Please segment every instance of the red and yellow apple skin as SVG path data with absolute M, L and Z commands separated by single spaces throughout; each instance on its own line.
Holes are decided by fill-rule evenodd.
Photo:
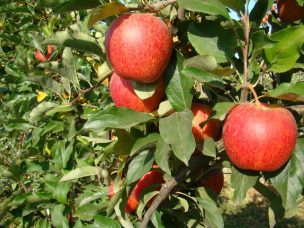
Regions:
M 222 170 L 218 168 L 214 168 L 216 169 L 211 169 L 206 172 L 200 179 L 197 184 L 198 184 L 198 186 L 204 187 L 210 189 L 216 193 L 218 195 L 219 195 L 224 185 L 224 176 Z
M 299 6 L 296 0 L 278 0 L 277 5 L 278 3 L 278 15 L 282 22 L 291 23 L 301 19 L 304 18 L 304 7 Z
M 151 112 L 157 109 L 165 94 L 164 83 L 163 79 L 160 79 L 157 84 L 154 94 L 148 98 L 143 100 L 136 95 L 132 86 L 132 81 L 126 80 L 114 72 L 110 81 L 110 94 L 114 103 L 116 107 L 124 107 L 132 109 L 138 112 Z
M 143 83 L 151 83 L 157 81 L 162 75 L 170 59 L 173 46 L 172 37 L 168 26 L 161 20 L 151 14 L 137 13 L 131 14 L 124 14 L 111 23 L 106 34 L 105 44 L 107 56 L 115 72 L 123 78 L 132 80 Z
M 158 185 L 155 189 L 155 190 L 159 190 L 161 186 L 158 186 L 164 183 L 163 174 L 160 170 L 152 170 L 147 173 L 138 181 L 128 198 L 127 204 L 126 205 L 125 210 L 128 214 L 136 210 L 143 192 L 145 189 L 153 185 Z M 152 201 L 155 199 L 153 198 L 148 202 L 148 206 L 151 205 Z
M 212 108 L 204 104 L 197 103 L 193 103 L 191 109 L 194 116 L 192 123 L 192 131 L 195 138 L 196 142 L 200 142 L 204 140 L 204 139 L 208 137 L 218 141 L 219 137 L 219 120 L 213 119 L 208 120 L 212 112 Z M 205 125 L 202 127 L 199 125 L 204 122 L 207 121 Z
M 272 106 L 261 103 L 260 106 L 253 103 L 246 102 L 238 105 L 229 112 L 223 127 L 223 142 L 226 153 L 232 163 L 236 166 L 241 169 L 257 171 L 274 171 L 279 169 L 287 162 L 291 155 L 296 143 L 297 133 L 297 124 L 292 114 L 285 108 L 278 106 Z

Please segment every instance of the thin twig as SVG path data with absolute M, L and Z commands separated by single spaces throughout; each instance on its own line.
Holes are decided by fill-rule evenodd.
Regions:
M 243 102 L 247 101 L 248 97 L 248 90 L 247 86 L 249 70 L 248 72 L 248 54 L 249 46 L 250 38 L 249 40 L 250 28 L 249 18 L 248 5 L 249 0 L 246 0 L 246 7 L 245 14 L 241 13 L 242 22 L 244 26 L 244 38 L 245 44 L 242 50 L 243 57 L 244 75 L 243 88 L 242 88 L 240 101 Z
M 70 102 L 70 105 L 72 105 L 76 104 L 81 97 L 87 93 L 99 87 L 99 86 L 111 75 L 109 74 L 107 75 L 94 85 L 91 87 L 87 89 L 80 91 L 78 95 L 75 99 Z

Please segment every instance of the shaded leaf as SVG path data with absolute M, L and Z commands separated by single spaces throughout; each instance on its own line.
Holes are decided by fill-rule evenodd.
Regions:
M 142 138 L 138 138 L 134 144 L 131 151 L 130 156 L 132 156 L 137 153 L 141 151 L 142 150 L 151 148 L 151 146 L 155 145 L 157 141 L 161 139 L 161 136 L 157 133 L 152 133 Z
M 42 103 L 41 103 L 31 111 L 30 116 L 30 122 L 32 123 L 36 122 L 49 110 L 53 109 L 53 108 L 58 106 L 58 104 L 50 102 L 44 102 Z
M 170 168 L 169 165 L 169 157 L 171 150 L 170 146 L 167 144 L 165 142 L 161 137 L 157 142 L 156 145 L 156 149 L 154 153 L 155 161 L 158 166 L 164 171 L 169 174 L 171 174 Z
M 231 186 L 234 190 L 233 199 L 236 203 L 240 203 L 245 199 L 247 191 L 256 184 L 256 183 L 258 179 L 258 173 L 253 173 L 239 170 L 234 167 L 232 167 L 231 170 L 232 171 L 231 178 Z
M 233 34 L 228 30 L 223 27 L 217 22 L 213 21 L 204 20 L 203 22 L 199 24 L 191 23 L 188 29 L 188 36 L 189 40 L 197 52 L 202 56 L 210 55 L 214 57 L 218 63 L 226 62 L 230 59 L 234 57 L 235 52 L 235 48 L 237 43 L 236 39 Z
M 46 76 L 31 76 L 33 77 L 28 77 L 27 80 L 28 81 L 41 85 L 43 88 L 48 89 L 53 92 L 59 96 L 61 95 L 62 90 L 61 86 L 58 82 L 51 78 Z
M 304 82 L 298 82 L 294 84 L 288 83 L 283 83 L 278 86 L 273 90 L 266 92 L 265 95 L 269 97 L 273 97 L 278 99 L 294 101 L 294 102 L 299 101 L 304 101 Z
M 237 105 L 236 103 L 230 102 L 218 102 L 214 107 L 213 109 L 215 113 L 215 116 L 214 114 L 213 118 L 221 120 L 221 121 L 224 120 L 227 114 L 233 107 Z
M 94 218 L 94 225 L 93 223 L 92 227 L 96 227 L 96 228 L 100 227 L 111 228 L 119 228 L 121 227 L 119 223 L 115 220 L 109 217 L 102 216 L 100 215 L 96 215 Z
M 236 12 L 238 13 L 240 12 L 244 12 L 246 0 L 218 0 L 228 7 L 232 9 Z
M 145 151 L 144 151 L 139 154 L 130 162 L 129 167 L 127 174 L 126 180 L 128 184 L 130 184 L 138 180 L 146 173 L 151 169 L 152 165 L 154 160 L 153 153 L 147 150 Z
M 303 165 L 304 157 L 304 138 L 298 139 L 295 148 L 291 157 L 287 164 L 277 175 L 270 179 L 272 184 L 275 188 L 280 194 L 282 198 L 282 204 L 286 211 L 285 212 L 287 217 L 293 216 L 296 211 L 298 201 L 301 196 L 302 191 L 304 186 L 304 163 Z
M 88 0 L 84 1 L 74 0 L 67 0 L 69 1 L 64 1 L 62 4 L 58 5 L 54 8 L 54 10 L 56 13 L 60 13 L 70 11 L 75 11 L 91 9 L 96 7 L 101 4 L 99 0 Z
M 205 219 L 207 223 L 210 227 L 216 227 L 220 228 L 224 227 L 224 222 L 220 211 L 218 207 L 217 208 L 216 200 L 211 197 L 205 189 L 206 188 L 198 188 L 197 191 L 200 197 L 197 197 L 196 199 L 201 207 L 204 209 L 205 215 Z
M 214 157 L 215 159 L 216 155 L 216 148 L 215 141 L 211 138 L 205 138 L 203 142 L 203 151 L 202 151 L 204 155 L 212 157 Z

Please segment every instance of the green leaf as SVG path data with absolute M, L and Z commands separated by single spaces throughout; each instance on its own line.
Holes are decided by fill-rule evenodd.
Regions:
M 123 5 L 122 3 L 116 2 L 112 2 L 99 6 L 91 11 L 90 16 L 87 27 L 89 28 L 93 26 L 95 23 L 108 17 L 112 16 L 128 11 L 128 8 Z
M 90 166 L 84 166 L 75 169 L 66 174 L 61 178 L 59 182 L 69 181 L 72 180 L 84 177 L 95 175 L 99 175 L 100 169 L 101 168 Z
M 151 146 L 155 145 L 156 142 L 161 139 L 161 136 L 157 133 L 152 133 L 142 138 L 138 138 L 134 144 L 131 151 L 130 156 L 134 156 L 137 153 L 143 150 L 151 148 Z
M 188 36 L 189 40 L 197 52 L 202 56 L 210 55 L 214 57 L 218 63 L 226 62 L 230 59 L 234 57 L 235 52 L 235 48 L 237 44 L 236 38 L 234 36 L 231 32 L 222 27 L 220 23 L 213 21 L 204 20 L 203 22 L 199 24 L 191 23 L 188 29 Z
M 45 115 L 50 116 L 52 116 L 56 114 L 57 113 L 63 113 L 73 111 L 77 112 L 77 107 L 74 105 L 61 105 L 50 109 L 51 110 L 46 111 Z
M 82 51 L 88 52 L 101 56 L 103 55 L 103 52 L 100 46 L 95 39 L 91 36 L 87 34 L 81 32 L 68 30 L 69 31 L 61 31 L 56 33 L 51 37 L 44 40 L 43 44 L 51 44 L 59 46 L 63 46 L 73 48 Z
M 34 127 L 33 125 L 23 122 L 12 122 L 14 123 L 9 123 L 7 124 L 9 125 L 5 126 L 5 130 L 9 131 L 9 132 L 14 130 L 25 131 L 30 129 Z
M 53 92 L 59 96 L 61 96 L 62 89 L 61 84 L 58 83 L 58 82 L 51 78 L 46 76 L 30 76 L 32 77 L 28 77 L 27 80 L 28 81 L 38 84 L 43 87 L 43 88 L 48 89 Z
M 145 151 L 144 151 L 139 154 L 130 162 L 129 167 L 127 174 L 126 180 L 128 184 L 130 184 L 138 180 L 146 173 L 151 169 L 152 165 L 154 160 L 153 153 L 147 150 Z
M 171 174 L 170 168 L 169 165 L 169 157 L 171 150 L 170 146 L 167 144 L 165 142 L 161 137 L 157 142 L 156 145 L 156 149 L 154 153 L 155 161 L 158 166 L 164 171 L 169 174 Z
M 100 227 L 109 228 L 119 228 L 121 227 L 119 223 L 115 220 L 111 218 L 99 215 L 96 215 L 94 218 L 94 225 L 93 223 L 92 227 L 96 227 L 96 228 Z
M 67 79 L 72 85 L 79 89 L 80 88 L 79 81 L 77 75 L 75 63 L 73 54 L 71 48 L 64 48 L 62 55 L 62 60 L 63 66 L 60 70 L 61 75 Z
M 298 82 L 294 84 L 288 83 L 283 83 L 281 84 L 273 90 L 267 92 L 267 93 L 264 94 L 269 97 L 273 97 L 278 99 L 294 101 L 295 102 L 300 101 L 298 102 L 303 102 L 304 100 L 304 82 Z
M 234 190 L 233 200 L 237 203 L 240 203 L 245 199 L 247 191 L 256 184 L 256 183 L 258 179 L 258 173 L 244 171 L 239 170 L 234 167 L 232 167 L 231 170 L 232 171 L 231 178 L 231 186 Z
M 208 72 L 197 68 L 191 67 L 187 67 L 181 72 L 188 77 L 192 78 L 200 82 L 207 82 L 205 83 L 212 82 L 223 82 L 223 78 L 213 73 Z
M 281 170 L 277 174 L 277 175 L 270 179 L 272 184 L 282 197 L 282 203 L 285 210 L 285 216 L 289 217 L 293 216 L 296 211 L 298 201 L 301 196 L 302 191 L 304 186 L 304 163 L 303 165 L 304 157 L 304 138 L 298 140 L 292 155 L 286 166 Z
M 147 99 L 153 96 L 155 92 L 155 90 L 158 84 L 156 83 L 140 83 L 135 81 L 131 81 L 132 86 L 136 95 L 143 100 Z
M 289 27 L 272 34 L 270 39 L 277 42 L 272 48 L 268 48 L 264 50 L 264 56 L 269 69 L 269 70 L 273 71 L 277 73 L 285 72 L 291 69 L 295 66 L 296 62 L 300 56 L 300 51 L 302 46 L 304 42 L 304 25 L 299 25 L 297 26 Z
M 101 4 L 99 0 L 88 0 L 84 1 L 74 0 L 68 0 L 70 1 L 66 1 L 61 4 L 56 6 L 54 10 L 56 13 L 60 13 L 70 11 L 77 11 L 91 9 L 96 7 Z
M 159 211 L 155 211 L 152 216 L 151 219 L 151 221 L 154 226 L 154 227 L 161 228 L 165 228 L 165 226 L 163 225 L 161 217 L 162 217 L 162 213 Z
M 124 108 L 119 108 L 114 107 L 107 109 L 100 112 L 88 119 L 83 128 L 85 130 L 101 131 L 110 128 L 115 128 L 119 129 L 128 128 L 151 121 L 155 118 L 154 117 L 146 113 L 142 113 L 134 111 L 130 109 Z
M 223 16 L 228 19 L 230 18 L 227 10 L 225 6 L 221 2 L 217 0 L 213 0 L 212 3 L 208 0 L 190 0 L 192 1 L 186 0 L 177 0 L 179 6 L 191 11 L 198 12 L 200 12 L 212 15 L 219 15 Z
M 53 198 L 54 198 L 59 202 L 64 204 L 67 203 L 67 195 L 69 191 L 69 183 L 59 183 L 61 182 L 57 183 L 56 188 L 54 190 L 53 194 Z
M 217 63 L 216 59 L 212 56 L 211 55 L 207 55 L 203 56 L 200 55 L 196 56 L 195 56 L 184 61 L 183 68 L 191 67 L 207 71 L 211 72 L 215 70 L 217 67 Z
M 265 33 L 266 32 L 259 30 L 261 31 L 254 32 L 251 36 L 251 37 L 253 44 L 254 52 L 262 51 L 264 49 L 268 48 L 272 48 L 275 44 L 276 42 L 271 40 Z
M 196 144 L 194 137 L 192 133 L 192 125 L 193 115 L 190 109 L 182 112 L 176 112 L 168 117 L 160 119 L 159 126 L 160 133 L 164 141 L 168 144 L 170 144 L 176 157 L 187 165 L 190 158 L 195 149 Z
M 199 195 L 199 197 L 196 197 L 197 200 L 199 204 L 199 206 L 203 208 L 205 213 L 205 219 L 207 223 L 210 227 L 216 227 L 220 228 L 224 227 L 224 222 L 222 216 L 218 207 L 217 208 L 216 200 L 211 197 L 205 189 L 206 188 L 198 188 L 197 191 Z
M 116 154 L 121 155 L 126 155 L 130 154 L 133 146 L 136 140 L 136 137 L 129 132 L 125 130 L 121 129 L 117 129 L 115 132 L 115 136 L 116 135 L 118 139 L 113 148 L 113 150 Z
M 52 225 L 59 228 L 69 228 L 67 217 L 65 212 L 65 206 L 60 204 L 61 205 L 57 205 L 52 209 L 51 213 L 51 217 Z
M 185 75 L 181 73 L 181 71 L 183 67 L 183 62 L 184 60 L 182 56 L 178 53 L 172 55 L 171 61 L 167 67 L 165 73 L 164 73 L 166 78 L 165 78 L 167 86 L 166 87 L 166 95 L 171 104 L 174 109 L 178 111 L 182 111 L 186 109 L 186 108 L 190 108 L 192 103 L 192 97 L 191 90 L 193 86 L 193 81 L 191 78 L 185 77 Z
M 223 121 L 225 118 L 227 114 L 233 107 L 237 105 L 236 103 L 230 102 L 220 102 L 216 103 L 216 104 L 213 109 L 215 113 L 216 114 L 212 117 L 215 119 L 220 119 L 218 120 Z
M 73 143 L 74 145 L 74 141 L 71 141 L 67 147 L 65 146 L 67 141 L 68 140 L 64 139 L 57 142 L 51 147 L 52 155 L 54 159 L 55 164 L 60 168 L 66 168 L 68 162 L 72 153 L 74 148 Z
M 97 215 L 100 208 L 98 205 L 92 204 L 85 204 L 85 205 L 78 207 L 75 214 L 75 217 L 77 217 L 82 220 L 86 221 L 90 221 L 91 220 Z
M 218 0 L 222 3 L 228 7 L 232 9 L 237 13 L 242 12 L 244 12 L 246 0 Z
M 31 111 L 29 118 L 30 122 L 33 123 L 37 122 L 46 112 L 58 106 L 58 104 L 50 102 L 43 102 L 41 103 Z
M 215 141 L 211 138 L 206 138 L 205 140 L 204 138 L 203 145 L 203 151 L 202 151 L 204 155 L 209 156 L 215 158 L 216 156 L 216 148 Z

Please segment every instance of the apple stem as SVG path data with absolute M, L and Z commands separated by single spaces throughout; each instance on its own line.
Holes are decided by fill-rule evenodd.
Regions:
M 252 84 L 248 83 L 247 83 L 246 87 L 250 90 L 254 97 L 257 108 L 258 107 L 262 106 L 261 105 L 261 104 L 258 97 L 256 92 Z

